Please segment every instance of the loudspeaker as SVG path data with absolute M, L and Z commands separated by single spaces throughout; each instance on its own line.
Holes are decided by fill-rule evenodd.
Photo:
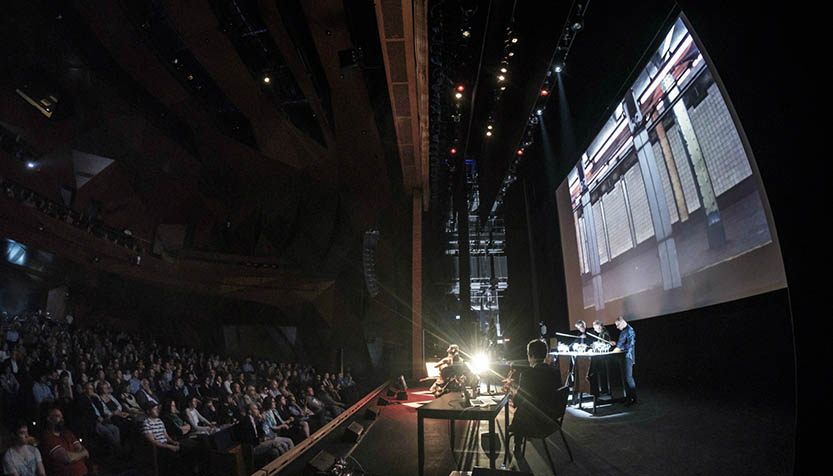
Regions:
M 389 402 L 382 397 L 379 397 L 378 401 L 377 402 L 377 406 L 384 406 L 389 404 Z
M 365 413 L 364 418 L 368 420 L 375 420 L 378 416 L 380 413 L 380 409 L 376 407 L 371 407 L 367 408 Z
M 401 391 L 396 393 L 396 400 L 406 400 L 408 399 L 407 392 L 405 391 Z
M 353 442 L 357 441 L 364 431 L 364 427 L 357 422 L 353 422 L 345 429 L 344 438 L 345 441 Z
M 305 468 L 304 473 L 305 476 L 314 476 L 320 474 L 328 473 L 335 464 L 336 458 L 327 452 L 322 450 L 308 462 Z

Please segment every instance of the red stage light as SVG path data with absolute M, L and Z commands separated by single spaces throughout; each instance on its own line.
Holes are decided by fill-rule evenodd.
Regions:
M 465 89 L 464 85 L 460 84 L 462 85 L 458 85 L 456 89 L 460 92 L 463 92 Z
M 450 148 L 450 153 L 453 155 L 457 153 L 457 152 L 456 148 L 452 148 L 451 150 Z
M 541 95 L 543 96 L 547 96 L 549 93 L 549 91 L 545 89 L 541 90 Z
M 519 155 L 519 156 L 524 154 L 524 150 L 522 149 L 518 149 L 517 151 L 517 155 Z

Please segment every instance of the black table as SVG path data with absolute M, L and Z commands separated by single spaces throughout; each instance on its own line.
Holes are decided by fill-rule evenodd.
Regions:
M 626 388 L 623 368 L 620 362 L 624 357 L 624 352 L 552 352 L 549 354 L 557 357 L 559 368 L 562 376 L 567 375 L 565 382 L 571 385 L 572 404 L 581 406 L 585 394 L 591 395 L 593 404 L 593 414 L 596 414 L 596 405 L 599 397 L 602 375 L 598 375 L 603 372 L 612 401 L 616 401 L 613 397 L 611 382 L 609 364 L 613 363 L 617 365 L 619 370 L 618 375 L 622 389 Z M 597 374 L 593 383 L 590 378 L 592 368 Z
M 509 394 L 505 394 L 499 403 L 482 407 L 463 407 L 464 401 L 459 392 L 444 395 L 417 409 L 418 425 L 418 442 L 419 476 L 424 476 L 424 418 L 449 420 L 450 446 L 453 454 L 454 446 L 454 424 L 456 420 L 489 420 L 489 432 L 491 441 L 489 453 L 490 467 L 494 470 L 496 459 L 496 445 L 494 440 L 495 430 L 495 419 L 499 414 L 501 409 L 504 409 L 506 421 L 504 428 L 504 442 L 507 438 L 509 414 L 508 402 Z

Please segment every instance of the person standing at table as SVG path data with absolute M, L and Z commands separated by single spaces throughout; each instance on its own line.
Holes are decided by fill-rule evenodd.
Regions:
M 573 333 L 576 335 L 576 339 L 575 343 L 580 344 L 589 344 L 589 339 L 586 332 L 586 322 L 583 320 L 578 320 L 574 325 L 577 330 L 577 333 Z
M 626 321 L 622 315 L 616 319 L 615 324 L 620 333 L 618 341 L 610 341 L 611 345 L 615 346 L 613 352 L 620 352 L 625 353 L 625 374 L 627 386 L 627 398 L 626 405 L 629 406 L 637 403 L 636 385 L 633 376 L 633 367 L 635 363 L 635 333 L 632 327 Z
M 611 337 L 609 333 L 605 328 L 601 320 L 596 320 L 593 322 L 594 334 L 604 341 L 607 342 L 611 340 Z

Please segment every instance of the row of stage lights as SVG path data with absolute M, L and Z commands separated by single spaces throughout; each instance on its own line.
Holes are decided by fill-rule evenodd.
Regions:
M 560 38 L 551 62 L 552 67 L 548 71 L 536 102 L 533 115 L 531 114 L 520 143 L 516 151 L 516 158 L 512 165 L 512 169 L 505 179 L 499 195 L 501 197 L 514 178 L 507 183 L 507 178 L 512 177 L 520 159 L 525 154 L 525 149 L 533 143 L 536 129 L 530 126 L 536 126 L 546 107 L 546 103 L 555 79 L 552 73 L 560 74 L 564 69 L 566 60 L 573 42 L 578 32 L 584 28 L 584 16 L 590 0 L 575 0 L 566 21 Z M 506 38 L 504 42 L 504 55 L 501 60 L 496 80 L 495 103 L 499 103 L 507 87 L 510 61 L 515 55 L 515 49 L 520 41 L 519 37 L 514 33 L 511 22 L 506 28 Z M 455 87 L 454 95 L 458 114 L 466 87 L 461 83 Z M 484 134 L 486 138 L 490 138 L 496 133 L 494 115 L 490 113 Z M 470 27 L 465 26 L 462 31 L 463 38 L 469 38 L 471 34 Z M 456 155 L 457 149 L 453 147 L 450 150 L 451 155 Z
M 521 141 L 516 151 L 516 155 L 509 167 L 494 202 L 491 212 L 495 212 L 502 201 L 508 189 L 517 178 L 517 171 L 526 148 L 531 145 L 538 130 L 538 125 L 545 110 L 548 97 L 556 79 L 556 76 L 564 71 L 566 60 L 573 42 L 578 33 L 584 29 L 584 17 L 590 0 L 575 0 L 572 5 L 551 61 L 551 67 L 547 72 L 532 113 L 524 130 Z

